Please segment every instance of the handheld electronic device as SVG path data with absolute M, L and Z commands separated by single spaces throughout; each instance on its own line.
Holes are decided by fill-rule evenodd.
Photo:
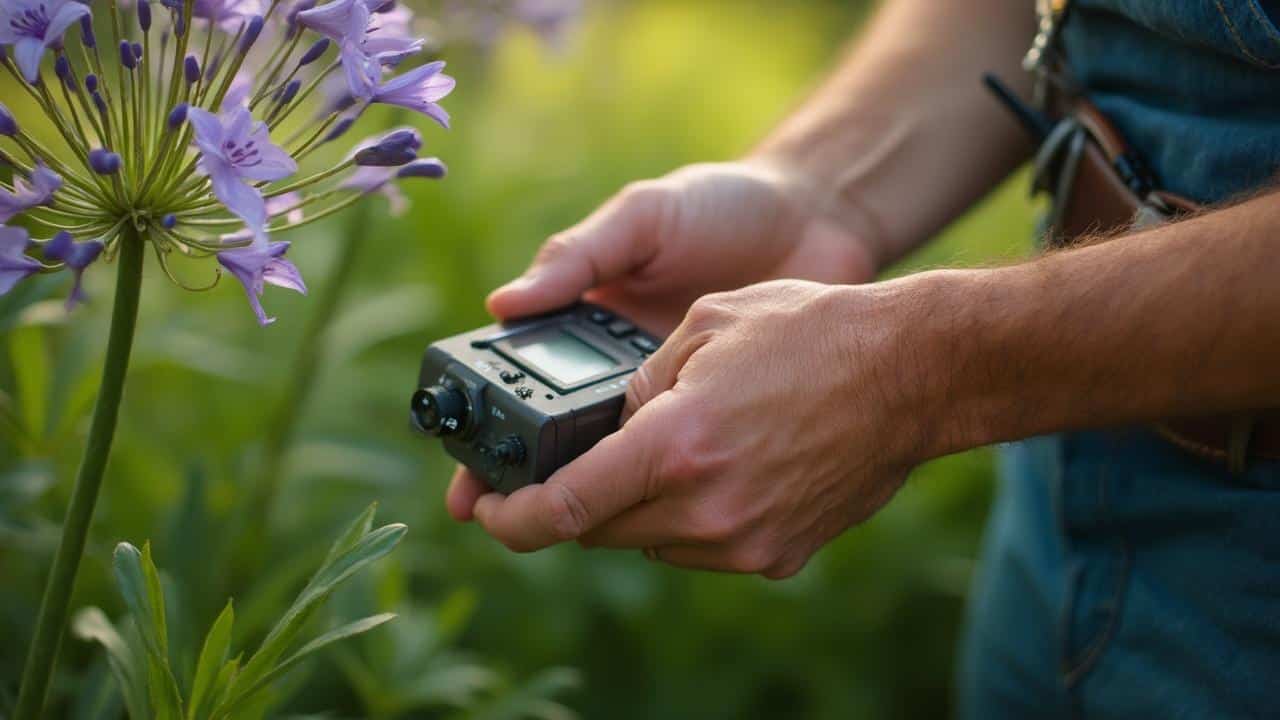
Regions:
M 425 353 L 410 413 L 412 426 L 425 434 L 440 437 L 450 455 L 480 475 L 498 492 L 509 493 L 528 484 L 539 483 L 618 428 L 627 382 L 646 357 L 658 349 L 659 341 L 616 314 L 591 304 L 581 304 L 552 314 L 486 327 L 436 342 Z

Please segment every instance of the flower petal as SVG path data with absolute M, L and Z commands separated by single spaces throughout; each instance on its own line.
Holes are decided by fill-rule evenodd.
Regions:
M 201 168 L 210 177 L 213 193 L 228 210 L 240 218 L 255 232 L 261 231 L 266 222 L 265 203 L 259 191 L 241 180 L 234 168 L 220 159 L 207 157 L 201 159 Z
M 45 33 L 45 44 L 53 44 L 61 40 L 63 36 L 71 25 L 79 21 L 81 17 L 90 14 L 90 9 L 85 5 L 78 2 L 66 2 L 56 10 Z
M 13 46 L 14 58 L 25 80 L 29 83 L 35 84 L 39 78 L 39 70 L 41 61 L 47 46 L 39 40 L 29 37 L 19 37 Z

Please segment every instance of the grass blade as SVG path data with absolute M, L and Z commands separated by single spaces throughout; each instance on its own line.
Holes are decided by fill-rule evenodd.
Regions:
M 89 607 L 82 610 L 74 617 L 71 628 L 73 634 L 81 640 L 100 643 L 107 653 L 108 664 L 121 692 L 128 715 L 134 720 L 144 720 L 150 716 L 147 690 L 139 666 L 144 664 L 145 660 L 135 656 L 127 643 L 106 615 L 98 607 Z
M 226 661 L 229 649 L 234 619 L 233 603 L 229 600 L 227 604 L 214 622 L 205 639 L 196 668 L 187 715 L 188 720 L 193 720 L 200 716 L 201 709 L 212 696 L 211 692 L 215 687 L 219 671 Z

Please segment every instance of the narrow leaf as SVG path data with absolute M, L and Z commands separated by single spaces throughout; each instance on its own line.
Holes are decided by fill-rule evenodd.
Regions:
M 389 553 L 402 539 L 407 529 L 404 525 L 392 524 L 375 530 L 363 536 L 352 546 L 338 554 L 332 561 L 321 568 L 272 630 L 236 680 L 233 695 L 257 682 L 289 648 L 307 620 L 326 599 L 336 586 L 366 566 Z
M 386 613 L 365 618 L 329 631 L 302 646 L 298 651 L 271 669 L 251 685 L 239 691 L 214 713 L 216 717 L 226 713 L 231 713 L 276 679 L 286 673 L 307 656 L 333 643 L 361 634 L 379 626 L 395 618 L 394 614 Z
M 163 601 L 158 575 L 150 556 L 149 545 L 141 552 L 133 545 L 122 541 L 116 548 L 113 565 L 117 582 L 131 613 L 148 655 L 146 674 L 154 718 L 161 720 L 180 720 L 182 715 L 180 695 L 168 661 Z
M 349 549 L 362 537 L 370 532 L 375 514 L 379 504 L 375 502 L 369 505 L 344 531 L 334 542 L 321 566 L 323 568 L 328 565 L 343 552 Z
M 73 620 L 71 628 L 74 635 L 81 640 L 100 643 L 107 653 L 108 664 L 119 687 L 129 717 L 138 720 L 149 717 L 148 693 L 138 666 L 146 661 L 134 656 L 127 643 L 104 613 L 98 607 L 88 607 L 77 613 Z
M 197 718 L 215 686 L 220 669 L 225 663 L 229 648 L 234 620 L 233 602 L 229 601 L 214 623 L 207 634 L 198 661 L 193 682 L 187 716 L 189 720 Z

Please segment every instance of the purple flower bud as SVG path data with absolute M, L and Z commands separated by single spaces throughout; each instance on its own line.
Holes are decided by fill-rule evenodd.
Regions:
M 167 122 L 169 129 L 174 130 L 181 126 L 187 119 L 189 107 L 187 103 L 181 103 L 174 107 L 168 116 Z
M 311 45 L 311 46 L 301 58 L 298 64 L 299 67 L 307 65 L 317 60 L 327 51 L 330 41 L 328 38 L 321 38 Z
M 351 128 L 357 118 L 353 116 L 348 116 L 341 118 L 325 137 L 323 142 L 330 142 L 335 140 L 342 136 Z
M 108 112 L 108 107 L 101 93 L 97 92 L 92 92 L 91 97 L 94 104 L 99 113 L 105 116 Z
M 85 88 L 89 93 L 93 93 L 97 92 L 99 84 L 98 78 L 96 74 L 91 73 L 85 76 Z
M 176 37 L 183 37 L 186 33 L 186 24 L 185 7 L 178 9 L 175 15 L 174 22 L 174 32 Z
M 422 146 L 422 136 L 413 128 L 406 128 L 399 130 L 394 130 L 379 138 L 377 142 L 357 150 L 355 155 L 356 165 L 371 165 L 377 167 L 396 167 L 412 161 L 418 157 L 418 151 Z
M 137 67 L 137 59 L 134 55 L 130 43 L 126 40 L 121 40 L 119 46 L 119 53 L 121 64 L 126 68 L 131 70 Z
M 437 158 L 427 158 L 414 161 L 400 168 L 395 175 L 399 178 L 418 178 L 439 179 L 444 177 L 447 173 L 447 166 Z
M 114 175 L 120 170 L 122 162 L 121 155 L 102 148 L 95 148 L 88 153 L 88 159 L 90 167 L 97 173 L 101 175 Z
M 151 27 L 152 17 L 149 0 L 137 0 L 137 11 L 138 21 L 143 33 L 147 33 Z
M 278 102 L 282 105 L 286 105 L 294 99 L 300 89 L 301 81 L 297 79 L 294 79 L 285 86 Z
M 171 229 L 176 226 L 177 222 L 176 214 L 170 213 L 163 216 L 161 222 L 162 227 L 166 229 Z
M 192 84 L 196 82 L 200 76 L 200 69 L 198 60 L 192 55 L 188 55 L 184 61 L 184 76 L 187 83 Z
M 264 25 L 264 18 L 260 15 L 254 15 L 249 21 L 246 29 L 240 44 L 240 54 L 247 53 L 259 37 Z
M 96 36 L 94 32 L 91 15 L 86 14 L 80 18 L 80 22 L 82 43 L 86 48 L 91 49 L 96 48 Z
M 59 54 L 56 60 L 54 67 L 56 76 L 64 82 L 69 88 L 75 88 L 75 81 L 70 64 L 65 55 Z
M 140 60 L 143 55 L 143 47 L 140 43 L 134 42 L 131 46 L 132 52 L 134 56 L 135 60 Z
M 7 136 L 12 136 L 18 133 L 19 127 L 14 116 L 4 104 L 0 103 L 0 135 Z

